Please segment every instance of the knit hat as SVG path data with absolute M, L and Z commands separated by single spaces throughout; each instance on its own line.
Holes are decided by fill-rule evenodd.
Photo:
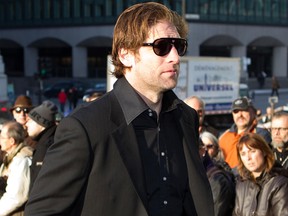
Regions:
M 256 110 L 252 103 L 252 101 L 246 97 L 241 97 L 243 98 L 239 98 L 235 100 L 234 101 L 232 105 L 232 111 L 237 110 L 248 110 L 249 107 L 254 108 L 252 109 Z
M 50 126 L 55 124 L 55 116 L 58 111 L 58 110 L 57 106 L 51 101 L 47 100 L 40 105 L 31 110 L 28 115 L 30 118 L 42 126 L 46 128 Z
M 33 106 L 32 107 L 32 102 L 31 98 L 25 95 L 21 95 L 17 97 L 13 106 L 13 107 L 10 108 L 11 113 L 15 108 L 19 107 L 24 108 L 32 108 Z

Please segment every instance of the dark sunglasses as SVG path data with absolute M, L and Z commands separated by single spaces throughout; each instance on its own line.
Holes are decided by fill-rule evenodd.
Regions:
M 154 53 L 159 56 L 164 56 L 168 54 L 171 50 L 173 46 L 173 44 L 177 51 L 179 56 L 183 56 L 186 53 L 188 44 L 187 41 L 187 40 L 180 38 L 158 38 L 160 39 L 156 39 L 153 43 L 143 43 L 142 46 L 152 46 L 153 48 Z
M 233 110 L 232 112 L 235 114 L 239 113 L 241 111 L 248 111 L 246 110 Z
M 208 144 L 204 146 L 208 149 L 210 149 L 214 147 L 214 145 L 212 144 Z
M 15 112 L 19 114 L 20 113 L 23 111 L 26 115 L 26 113 L 29 113 L 30 109 L 29 108 L 25 108 L 17 107 L 13 110 L 15 110 Z

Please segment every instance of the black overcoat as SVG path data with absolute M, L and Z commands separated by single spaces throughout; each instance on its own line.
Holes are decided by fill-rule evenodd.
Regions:
M 146 195 L 143 169 L 136 137 L 132 124 L 127 124 L 120 102 L 127 99 L 133 101 L 136 94 L 123 95 L 121 91 L 126 80 L 122 78 L 115 83 L 114 89 L 90 104 L 81 108 L 68 117 L 64 118 L 58 126 L 55 135 L 55 141 L 48 150 L 41 170 L 31 192 L 25 211 L 26 216 L 56 215 L 111 216 L 148 216 L 147 209 L 148 203 Z M 183 146 L 187 167 L 190 189 L 196 208 L 198 216 L 213 216 L 213 198 L 208 180 L 198 152 L 198 120 L 196 112 L 181 101 L 181 117 L 175 122 L 183 131 Z M 172 91 L 169 92 L 178 100 Z

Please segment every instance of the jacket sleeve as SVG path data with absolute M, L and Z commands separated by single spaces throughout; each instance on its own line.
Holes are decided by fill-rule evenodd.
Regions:
M 234 183 L 229 180 L 223 173 L 219 172 L 217 172 L 208 179 L 210 183 L 213 196 L 215 216 L 231 215 L 232 212 L 234 207 L 235 197 L 235 188 Z
M 282 178 L 281 180 L 286 182 L 281 182 L 283 183 L 279 185 L 274 192 L 272 197 L 271 200 L 271 215 L 278 216 L 288 215 L 288 207 L 287 202 L 288 204 L 288 198 L 287 194 L 288 190 L 288 179 L 286 178 Z
M 9 175 L 7 181 L 6 191 L 3 195 L 0 200 L 0 216 L 4 216 L 8 215 L 20 207 L 27 201 L 28 197 L 30 181 L 30 172 L 31 158 L 29 157 L 16 157 L 18 156 L 14 157 L 10 165 L 9 166 L 10 172 L 9 170 Z
M 54 143 L 49 148 L 47 152 L 41 169 L 32 188 L 25 210 L 25 215 L 33 216 L 58 215 L 70 215 L 74 204 L 76 202 L 77 198 L 81 196 L 90 170 L 90 143 L 88 142 L 88 138 L 84 130 L 79 121 L 72 117 L 67 117 L 62 120 L 57 129 L 54 138 Z

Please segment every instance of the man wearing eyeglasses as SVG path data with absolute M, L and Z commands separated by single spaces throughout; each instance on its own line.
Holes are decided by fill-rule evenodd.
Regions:
M 117 80 L 111 91 L 94 101 L 77 108 L 72 114 L 62 120 L 57 127 L 53 143 L 48 150 L 42 167 L 32 189 L 25 211 L 27 216 L 51 215 L 140 216 L 162 216 L 166 215 L 181 216 L 210 216 L 214 215 L 212 192 L 202 163 L 198 153 L 199 145 L 198 122 L 197 113 L 177 97 L 172 90 L 176 86 L 179 73 L 180 57 L 186 53 L 187 47 L 186 39 L 188 31 L 187 26 L 182 17 L 161 4 L 154 2 L 147 2 L 134 5 L 125 10 L 119 17 L 114 28 L 112 51 L 112 61 L 115 67 L 113 73 Z
M 229 165 L 233 169 L 237 167 L 238 161 L 237 154 L 236 145 L 238 141 L 246 132 L 261 134 L 266 141 L 270 146 L 271 140 L 271 136 L 269 131 L 263 128 L 257 127 L 256 109 L 253 105 L 251 100 L 246 97 L 242 97 L 237 99 L 233 101 L 232 106 L 232 112 L 234 123 L 231 128 L 226 131 L 220 136 L 219 141 L 219 145 L 223 152 L 225 160 Z
M 279 112 L 274 114 L 272 119 L 271 126 L 271 132 L 272 140 L 271 144 L 272 144 L 275 157 L 276 161 L 282 166 L 286 169 L 288 169 L 288 113 L 286 112 Z

